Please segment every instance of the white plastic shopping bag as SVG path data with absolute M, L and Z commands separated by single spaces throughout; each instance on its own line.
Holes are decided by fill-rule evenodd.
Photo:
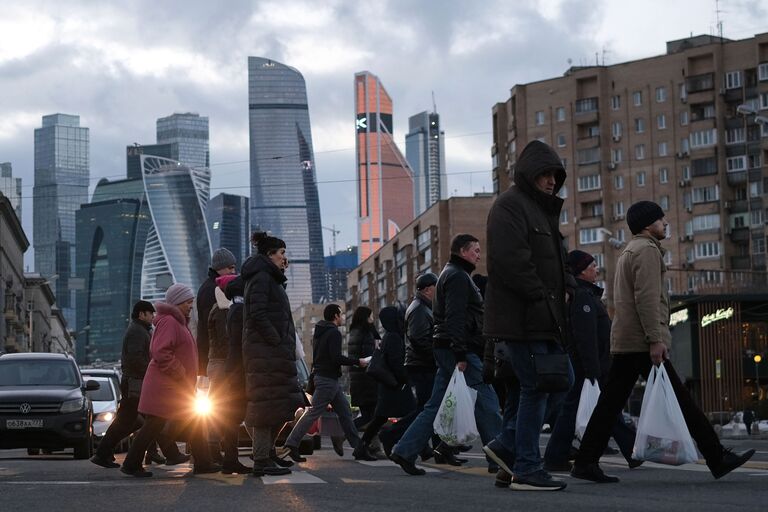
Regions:
M 582 387 L 576 419 L 575 432 L 580 440 L 582 438 L 589 422 L 600 395 L 600 389 L 596 379 L 593 384 L 589 379 L 585 379 Z
M 663 364 L 651 369 L 646 385 L 633 453 L 633 459 L 649 461 L 670 465 L 680 465 L 698 461 L 698 454 L 685 422 L 683 415 L 666 371 Z
M 446 444 L 453 446 L 468 444 L 479 438 L 474 412 L 477 392 L 466 384 L 463 373 L 455 369 L 445 393 L 433 425 L 434 431 Z

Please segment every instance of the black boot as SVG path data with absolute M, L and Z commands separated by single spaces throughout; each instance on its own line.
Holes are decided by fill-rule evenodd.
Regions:
M 369 453 L 366 443 L 361 440 L 355 448 L 353 454 L 355 460 L 374 461 L 378 460 L 376 457 Z
M 276 448 L 275 450 L 274 446 L 270 452 L 270 460 L 275 463 L 278 467 L 285 468 L 290 468 L 295 464 L 291 460 L 283 459 L 279 458 L 276 453 Z
M 254 466 L 252 470 L 252 476 L 256 477 L 269 476 L 281 476 L 291 474 L 292 471 L 288 468 L 279 467 L 269 459 L 261 459 L 259 460 L 254 460 Z
M 153 463 L 161 465 L 166 463 L 166 458 L 160 455 L 157 451 L 151 452 L 148 451 L 145 456 L 144 463 L 146 465 L 150 465 Z
M 442 443 L 438 447 L 434 449 L 434 456 L 436 464 L 446 464 L 454 466 L 461 466 L 462 462 L 455 457 L 453 448 Z
M 723 455 L 721 460 L 717 465 L 710 466 L 710 470 L 715 479 L 719 479 L 735 469 L 741 466 L 749 460 L 754 454 L 756 450 L 752 449 L 746 451 L 740 455 L 734 453 L 729 449 L 723 450 Z

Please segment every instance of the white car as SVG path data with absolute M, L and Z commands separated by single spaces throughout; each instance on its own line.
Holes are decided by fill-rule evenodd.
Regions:
M 108 428 L 116 416 L 118 404 L 118 396 L 111 379 L 107 377 L 101 377 L 93 376 L 89 379 L 97 381 L 100 385 L 100 389 L 93 391 L 88 391 L 87 394 L 93 405 L 93 434 L 97 444 L 104 436 Z

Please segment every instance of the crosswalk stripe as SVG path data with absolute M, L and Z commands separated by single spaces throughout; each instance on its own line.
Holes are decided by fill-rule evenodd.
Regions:
M 294 484 L 326 484 L 327 482 L 309 473 L 300 471 L 293 471 L 291 474 L 283 476 L 263 476 L 261 479 L 265 485 Z
M 359 460 L 355 461 L 363 465 L 371 467 L 395 467 L 399 469 L 399 466 L 390 460 L 386 460 L 366 461 Z M 424 470 L 428 473 L 440 473 L 443 471 L 427 466 L 416 465 L 416 467 L 420 468 Z

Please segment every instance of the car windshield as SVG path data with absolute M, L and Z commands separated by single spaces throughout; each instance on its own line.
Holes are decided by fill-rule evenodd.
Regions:
M 50 386 L 79 387 L 80 385 L 75 365 L 67 360 L 33 360 L 0 360 L 0 386 Z
M 114 401 L 114 396 L 109 381 L 105 379 L 94 379 L 100 384 L 100 388 L 97 390 L 90 390 L 86 391 L 86 395 L 93 401 Z

